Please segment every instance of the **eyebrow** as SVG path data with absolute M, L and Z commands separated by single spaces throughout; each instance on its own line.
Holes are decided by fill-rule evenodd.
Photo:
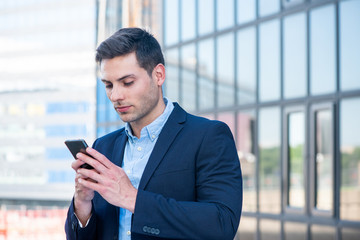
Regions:
M 116 81 L 122 81 L 126 79 L 127 78 L 131 77 L 135 77 L 135 75 L 133 74 L 130 74 L 126 75 L 122 77 L 117 79 Z M 111 81 L 105 79 L 101 79 L 102 82 L 106 83 L 110 83 Z

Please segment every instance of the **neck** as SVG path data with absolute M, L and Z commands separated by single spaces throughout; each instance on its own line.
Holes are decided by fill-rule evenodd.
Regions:
M 162 97 L 156 106 L 146 119 L 144 119 L 141 121 L 130 122 L 130 124 L 132 131 L 133 135 L 137 137 L 138 138 L 140 138 L 141 134 L 141 130 L 145 127 L 150 124 L 164 112 L 166 106 L 164 101 Z

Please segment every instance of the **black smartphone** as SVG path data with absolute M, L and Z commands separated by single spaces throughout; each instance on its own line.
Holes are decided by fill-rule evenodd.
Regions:
M 84 139 L 78 139 L 76 140 L 67 140 L 66 139 L 65 144 L 68 148 L 75 159 L 76 159 L 76 154 L 80 152 L 85 154 L 88 155 L 86 152 L 86 149 L 88 146 Z M 86 163 L 85 163 L 79 167 L 82 167 L 80 168 L 92 169 L 94 168 L 90 165 Z

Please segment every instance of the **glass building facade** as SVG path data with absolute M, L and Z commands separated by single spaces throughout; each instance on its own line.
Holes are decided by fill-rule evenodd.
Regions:
M 71 166 L 73 158 L 64 144 L 65 139 L 85 138 L 90 145 L 95 137 L 95 67 L 94 58 L 96 11 L 95 1 L 91 0 L 72 1 L 68 0 L 1 0 L 0 5 L 0 204 L 16 203 L 36 205 L 47 204 L 69 203 L 73 195 L 75 174 Z
M 147 27 L 160 40 L 165 55 L 167 75 L 164 91 L 166 96 L 179 103 L 189 112 L 209 118 L 226 122 L 234 135 L 243 172 L 244 184 L 243 214 L 236 239 L 314 239 L 354 240 L 360 238 L 360 70 L 360 0 L 151 0 L 138 0 L 136 10 L 141 13 L 132 20 L 115 27 L 132 26 Z M 107 101 L 102 86 L 98 84 L 98 136 L 122 125 Z M 130 15 L 135 12 L 124 8 L 121 13 Z M 127 6 L 129 1 L 122 1 L 122 6 Z M 160 14 L 161 18 L 151 18 Z

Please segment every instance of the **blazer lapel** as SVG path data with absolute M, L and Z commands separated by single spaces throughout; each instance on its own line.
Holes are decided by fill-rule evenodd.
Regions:
M 145 168 L 139 185 L 139 189 L 143 190 L 146 186 L 151 177 L 159 164 L 162 160 L 167 151 L 176 137 L 183 127 L 182 123 L 186 121 L 186 112 L 176 103 L 174 103 L 174 108 L 172 112 L 162 130 L 151 154 L 147 164 Z

